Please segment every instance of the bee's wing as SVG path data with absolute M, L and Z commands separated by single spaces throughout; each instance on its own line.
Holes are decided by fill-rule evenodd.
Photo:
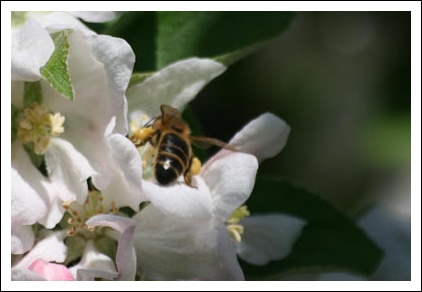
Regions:
M 220 140 L 213 138 L 198 136 L 191 136 L 190 139 L 192 143 L 193 144 L 198 147 L 203 149 L 207 149 L 211 147 L 211 146 L 215 146 L 226 149 L 234 151 L 238 151 L 235 148 Z

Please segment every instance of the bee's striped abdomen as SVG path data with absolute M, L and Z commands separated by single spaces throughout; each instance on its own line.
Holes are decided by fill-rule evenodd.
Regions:
M 190 155 L 190 148 L 186 141 L 177 135 L 170 133 L 165 135 L 162 139 L 158 150 L 158 154 L 155 167 L 155 174 L 157 181 L 161 184 L 168 184 L 175 180 L 176 178 L 184 172 L 188 164 L 189 159 Z

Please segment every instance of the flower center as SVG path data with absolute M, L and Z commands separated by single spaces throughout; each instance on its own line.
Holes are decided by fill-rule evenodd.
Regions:
M 34 103 L 31 107 L 27 108 L 23 112 L 23 117 L 19 122 L 17 134 L 19 141 L 24 144 L 30 143 L 34 143 L 34 150 L 36 154 L 41 155 L 45 153 L 50 143 L 51 137 L 57 137 L 65 131 L 63 125 L 65 118 L 59 113 L 50 113 L 45 106 Z
M 234 211 L 233 213 L 226 222 L 226 227 L 229 234 L 235 242 L 240 243 L 241 241 L 241 237 L 244 231 L 244 226 L 238 223 L 245 217 L 250 215 L 250 213 L 248 210 L 246 205 L 243 205 Z
M 68 236 L 74 236 L 77 234 L 81 234 L 88 238 L 94 237 L 94 232 L 95 228 L 89 227 L 86 225 L 86 221 L 92 217 L 99 214 L 110 213 L 117 214 L 117 207 L 113 201 L 109 210 L 105 210 L 103 203 L 103 197 L 100 192 L 96 191 L 90 191 L 86 200 L 84 204 L 81 205 L 75 201 L 63 203 L 64 209 L 68 211 L 71 217 L 68 220 L 70 227 L 69 231 L 67 232 Z
M 142 145 L 137 148 L 142 158 L 143 175 L 143 179 L 149 180 L 153 178 L 154 173 L 154 169 L 156 154 L 156 148 L 149 143 L 145 143 L 146 139 L 155 131 L 150 127 L 143 127 L 151 119 L 146 115 L 141 116 L 141 122 L 133 121 L 130 124 L 130 132 L 131 130 L 130 140 L 136 145 Z

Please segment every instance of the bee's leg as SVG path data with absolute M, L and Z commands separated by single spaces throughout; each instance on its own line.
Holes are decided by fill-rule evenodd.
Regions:
M 192 179 L 193 175 L 195 175 L 199 174 L 202 165 L 200 160 L 196 157 L 192 156 L 189 162 L 187 169 L 184 174 L 184 179 L 186 184 L 191 187 L 198 188 L 194 186 L 192 184 Z

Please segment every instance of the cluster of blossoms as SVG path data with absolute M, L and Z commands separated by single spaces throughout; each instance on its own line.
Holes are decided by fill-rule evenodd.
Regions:
M 194 58 L 176 62 L 127 89 L 135 58 L 133 51 L 124 40 L 94 33 L 77 18 L 93 22 L 107 21 L 116 16 L 112 13 L 56 13 L 14 13 L 12 24 L 12 166 L 11 226 L 12 280 L 133 280 L 137 279 L 156 280 L 196 279 L 211 280 L 243 280 L 244 276 L 237 257 L 259 266 L 286 256 L 305 223 L 301 220 L 280 214 L 260 215 L 250 214 L 244 204 L 252 192 L 259 162 L 277 154 L 285 145 L 290 129 L 282 120 L 270 113 L 263 114 L 248 124 L 235 135 L 228 144 L 240 151 L 221 150 L 207 161 L 193 178 L 194 188 L 186 185 L 181 177 L 169 186 L 163 186 L 154 181 L 148 161 L 151 149 L 148 145 L 138 148 L 127 138 L 147 121 L 159 115 L 160 104 L 168 104 L 182 111 L 185 107 L 207 83 L 225 71 L 225 66 L 212 60 Z M 54 53 L 55 47 L 52 36 L 59 32 L 66 32 L 68 47 L 67 64 L 74 100 L 64 98 L 41 72 Z

